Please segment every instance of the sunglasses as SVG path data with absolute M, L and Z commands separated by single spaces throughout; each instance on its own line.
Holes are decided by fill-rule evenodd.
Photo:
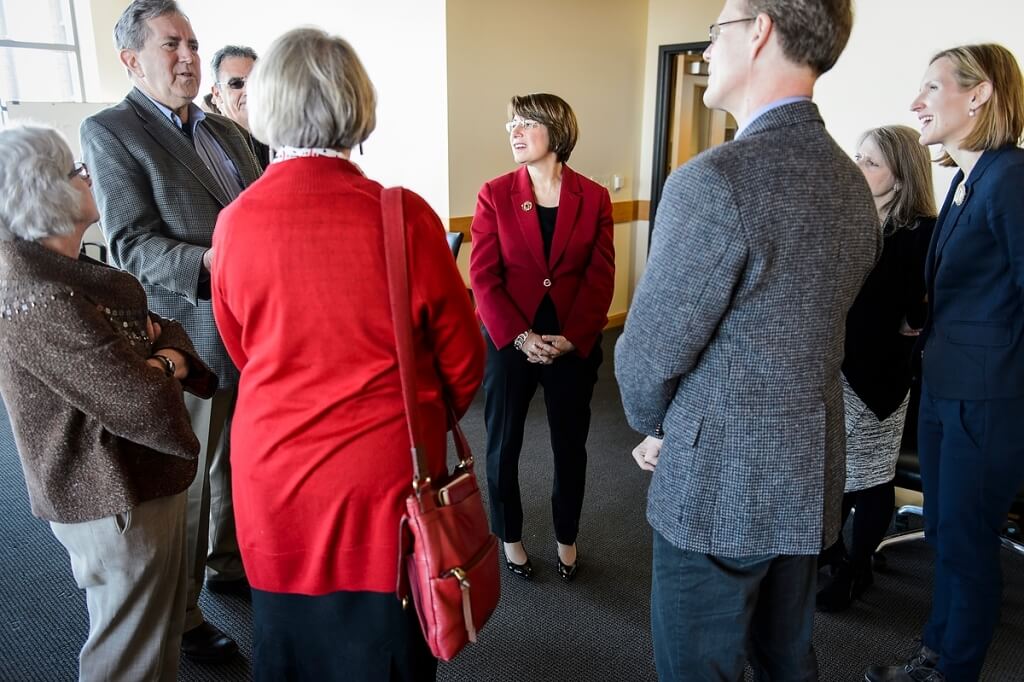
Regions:
M 240 90 L 246 87 L 247 78 L 243 77 L 233 77 L 224 82 L 217 83 L 222 86 L 225 86 L 233 90 Z

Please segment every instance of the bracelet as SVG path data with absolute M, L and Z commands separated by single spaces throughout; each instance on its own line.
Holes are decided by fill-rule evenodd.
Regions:
M 150 357 L 159 361 L 162 366 L 165 373 L 168 377 L 173 377 L 176 370 L 176 363 L 170 358 L 161 354 L 155 354 Z
M 517 336 L 514 341 L 514 347 L 516 351 L 521 351 L 523 346 L 529 335 L 532 331 L 532 329 L 528 329 Z

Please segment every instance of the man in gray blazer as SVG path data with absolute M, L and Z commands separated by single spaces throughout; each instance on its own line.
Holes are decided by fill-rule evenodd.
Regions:
M 185 398 L 201 446 L 199 472 L 189 491 L 187 542 L 189 592 L 182 651 L 196 660 L 219 660 L 237 653 L 236 642 L 205 620 L 197 602 L 207 568 L 208 548 L 211 544 L 209 585 L 244 583 L 244 575 L 234 534 L 228 462 L 230 424 L 239 376 L 219 338 L 209 298 L 209 268 L 211 239 L 218 213 L 261 173 L 244 131 L 228 119 L 203 112 L 191 102 L 199 90 L 200 68 L 197 42 L 188 20 L 172 0 L 135 0 L 122 14 L 115 28 L 116 45 L 134 87 L 122 102 L 85 120 L 81 127 L 82 149 L 93 176 L 93 188 L 113 263 L 135 275 L 144 285 L 151 309 L 184 325 L 202 359 L 220 376 L 219 390 L 211 400 Z
M 857 168 L 829 136 L 811 96 L 816 79 L 836 62 L 849 36 L 853 19 L 849 0 L 727 0 L 710 33 L 711 44 L 703 55 L 710 65 L 705 105 L 730 112 L 741 126 L 736 138 L 696 157 L 670 175 L 658 206 L 649 259 L 616 350 L 616 374 L 629 424 L 649 437 L 633 452 L 641 468 L 653 471 L 646 515 L 654 530 L 652 600 L 652 627 L 657 668 L 662 680 L 739 680 L 748 657 L 759 679 L 816 680 L 817 668 L 811 640 L 817 553 L 837 537 L 844 480 L 845 440 L 840 376 L 846 312 L 880 253 L 882 237 L 869 190 Z

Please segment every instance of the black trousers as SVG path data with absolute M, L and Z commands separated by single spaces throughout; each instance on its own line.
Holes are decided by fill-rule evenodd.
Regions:
M 435 679 L 437 661 L 431 654 L 422 634 L 415 610 L 411 603 L 404 609 L 394 594 L 363 592 L 339 592 L 318 596 L 274 593 L 252 589 L 253 622 L 253 681 L 262 682 L 431 682 Z
M 872 556 L 883 539 L 892 521 L 895 501 L 894 482 L 889 481 L 866 489 L 845 493 L 842 500 L 842 523 L 844 527 L 852 509 L 856 509 L 852 531 L 852 545 L 846 549 L 841 533 L 837 541 L 821 554 L 828 563 L 837 564 L 845 555 L 853 565 L 861 569 L 870 568 Z
M 548 366 L 529 363 L 526 355 L 510 345 L 498 350 L 485 332 L 488 353 L 484 379 L 487 472 L 492 531 L 505 542 L 516 542 L 522 539 L 523 517 L 518 470 L 528 409 L 538 385 L 543 386 L 554 461 L 554 474 L 551 500 L 556 540 L 563 544 L 573 544 L 577 536 L 584 495 L 587 459 L 586 443 L 591 419 L 590 405 L 598 370 L 603 357 L 599 338 L 588 357 L 583 358 L 574 352 L 561 356 Z

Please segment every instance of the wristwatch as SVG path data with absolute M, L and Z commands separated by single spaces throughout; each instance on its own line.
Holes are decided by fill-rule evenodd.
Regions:
M 158 360 L 163 367 L 165 373 L 168 377 L 172 377 L 175 375 L 176 367 L 176 363 L 170 358 L 161 354 L 153 354 L 151 358 Z

